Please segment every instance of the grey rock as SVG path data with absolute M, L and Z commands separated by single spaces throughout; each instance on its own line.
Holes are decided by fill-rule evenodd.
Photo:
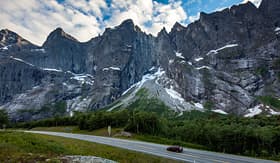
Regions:
M 80 156 L 76 155 L 78 156 L 65 156 L 61 158 L 63 162 L 72 163 L 116 163 L 118 162 L 107 159 L 102 158 L 93 156 Z
M 169 106 L 175 110 L 188 110 L 193 107 L 192 103 L 198 103 L 203 104 L 209 102 L 215 103 L 213 109 L 220 109 L 233 114 L 242 115 L 247 114 L 248 110 L 258 104 L 257 96 L 269 95 L 280 98 L 279 78 L 280 68 L 276 64 L 280 57 L 280 35 L 275 29 L 280 26 L 280 5 L 278 0 L 263 0 L 259 9 L 250 2 L 233 6 L 224 10 L 208 14 L 200 13 L 200 19 L 185 27 L 176 22 L 169 33 L 163 28 L 156 37 L 146 34 L 130 20 L 126 20 L 118 26 L 106 29 L 103 34 L 86 42 L 80 42 L 59 28 L 51 32 L 44 44 L 40 46 L 34 45 L 10 30 L 0 30 L 0 106 L 9 110 L 18 110 L 33 107 L 38 109 L 43 105 L 64 100 L 67 104 L 67 111 L 82 110 L 82 111 L 99 109 L 124 98 L 122 95 L 128 88 L 142 80 L 143 76 L 149 72 L 152 67 L 164 69 L 167 80 L 163 80 L 160 86 L 156 83 L 151 81 L 143 85 L 150 90 L 151 95 L 161 99 Z M 171 87 L 179 93 L 186 103 L 180 107 L 169 98 L 164 90 Z M 77 80 L 80 76 L 84 76 L 82 80 Z M 33 92 L 37 92 L 36 96 L 32 96 Z M 41 118 L 48 115 L 40 115 Z M 162 92 L 158 96 L 157 92 Z M 38 87 L 38 91 L 34 87 Z

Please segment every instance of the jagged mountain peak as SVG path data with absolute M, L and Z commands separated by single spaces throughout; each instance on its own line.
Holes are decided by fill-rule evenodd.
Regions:
M 135 25 L 132 19 L 127 19 L 122 22 L 121 23 L 121 24 L 116 27 L 118 28 L 125 28 L 130 29 L 135 27 Z
M 72 36 L 71 35 L 66 33 L 61 27 L 56 28 L 53 32 L 50 33 L 49 37 L 53 39 L 53 38 L 57 37 L 61 37 L 66 38 L 70 40 L 77 41 L 77 39 L 76 39 Z
M 253 3 L 250 1 L 245 2 L 247 3 L 243 3 L 236 5 L 232 5 L 235 6 L 242 6 L 243 7 L 244 6 L 256 8 L 258 7 Z
M 202 12 L 200 12 L 199 21 L 203 21 L 207 20 L 205 21 L 210 21 L 214 19 L 217 19 L 217 17 L 221 18 L 223 17 L 227 17 L 229 15 L 230 9 L 228 8 L 226 8 L 224 9 L 210 13 Z
M 120 22 L 122 23 L 114 28 L 118 29 L 124 29 L 134 31 L 141 32 L 141 31 L 140 27 L 135 24 L 132 19 L 127 19 L 122 22 Z
M 176 22 L 173 26 L 171 30 L 172 31 L 177 30 L 175 31 L 180 31 L 186 29 L 186 27 L 185 27 L 181 24 L 178 22 Z
M 119 25 L 114 28 L 117 30 L 119 30 L 124 31 L 122 30 L 133 32 L 142 32 L 142 31 L 139 26 L 138 26 L 134 23 L 132 19 L 128 19 L 126 20 L 125 20 Z
M 74 38 L 74 37 L 69 34 L 68 34 L 60 27 L 57 28 L 48 35 L 47 39 L 43 45 L 44 46 L 45 46 L 57 40 L 57 41 L 62 40 L 62 39 L 71 41 L 78 42 L 78 40 Z
M 131 38 L 136 35 L 135 34 L 139 32 L 140 33 L 142 33 L 142 31 L 139 26 L 135 25 L 132 19 L 129 19 L 125 20 L 118 25 L 114 27 L 106 28 L 105 29 L 105 30 L 102 36 L 100 37 L 108 37 L 108 38 L 112 37 L 112 35 L 114 36 L 119 35 L 126 36 L 130 36 Z
M 16 33 L 12 31 L 6 28 L 7 29 L 2 29 L 0 32 L 1 33 L 7 33 L 5 34 L 10 33 Z
M 163 27 L 160 31 L 157 36 L 159 37 L 168 35 L 168 32 L 167 32 L 165 27 Z
M 28 42 L 28 41 L 24 39 L 16 33 L 8 29 L 2 29 L 0 32 L 0 47 L 9 46 L 13 45 L 14 44 L 22 45 L 23 44 L 30 44 L 30 42 Z
M 255 15 L 258 11 L 258 9 L 252 2 L 248 1 L 248 2 L 236 5 L 231 6 L 233 7 L 222 9 L 224 10 L 217 11 L 210 13 L 201 12 L 199 20 L 202 21 L 209 21 L 217 19 L 219 16 L 219 19 L 228 17 L 231 15 L 229 14 L 237 15 L 241 15 L 242 17 L 246 14 L 247 15 Z
M 240 13 L 240 14 L 244 14 L 244 13 L 248 14 L 252 13 L 250 14 L 254 14 L 256 13 L 258 9 L 252 2 L 248 1 L 248 2 L 241 4 L 232 6 L 230 9 L 231 12 L 236 12 L 236 11 Z

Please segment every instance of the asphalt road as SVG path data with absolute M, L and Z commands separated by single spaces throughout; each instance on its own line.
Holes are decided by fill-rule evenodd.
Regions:
M 185 148 L 184 149 L 183 153 L 177 153 L 166 151 L 167 145 L 162 145 L 158 144 L 139 141 L 119 139 L 106 137 L 96 136 L 80 134 L 76 134 L 57 132 L 33 131 L 24 131 L 26 132 L 33 133 L 50 135 L 76 139 L 103 144 L 135 151 L 149 154 L 162 157 L 188 162 L 197 163 L 277 163 L 274 161 L 264 160 L 247 157 L 225 154 L 193 149 Z

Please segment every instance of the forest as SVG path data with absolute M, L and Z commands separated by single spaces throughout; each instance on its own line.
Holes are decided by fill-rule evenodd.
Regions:
M 280 159 L 280 116 L 272 116 L 268 117 L 263 115 L 256 116 L 252 118 L 245 118 L 232 115 L 225 116 L 209 111 L 202 112 L 196 111 L 186 112 L 181 116 L 163 116 L 153 112 L 134 110 L 123 109 L 112 112 L 100 111 L 87 113 L 75 112 L 74 117 L 56 117 L 48 119 L 21 123 L 14 124 L 10 124 L 10 127 L 21 128 L 26 128 L 30 129 L 35 127 L 42 126 L 48 127 L 53 126 L 70 126 L 77 125 L 80 130 L 88 130 L 90 131 L 106 127 L 110 125 L 115 128 L 117 127 L 136 134 L 147 136 L 151 136 L 173 140 L 178 140 L 178 142 L 185 142 L 200 145 L 206 150 L 257 157 L 272 159 Z

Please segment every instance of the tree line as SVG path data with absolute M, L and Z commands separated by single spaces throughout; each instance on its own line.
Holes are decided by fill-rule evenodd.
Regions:
M 31 128 L 39 126 L 58 126 L 77 125 L 82 130 L 93 130 L 103 128 L 109 125 L 113 127 L 122 127 L 126 131 L 146 135 L 154 136 L 202 145 L 206 147 L 210 150 L 235 154 L 263 157 L 267 158 L 280 159 L 280 116 L 275 116 L 269 117 L 260 115 L 253 118 L 249 118 L 237 117 L 232 115 L 226 116 L 221 115 L 211 112 L 203 112 L 193 111 L 184 113 L 182 116 L 160 116 L 157 114 L 152 112 L 123 109 L 118 111 L 111 112 L 101 111 L 89 113 L 82 113 L 76 112 L 73 117 L 58 117 L 37 121 L 15 124 L 14 127 L 18 127 Z
M 6 111 L 2 109 L 0 109 L 0 129 L 3 128 L 5 128 L 8 124 L 9 126 L 9 120 L 8 115 Z

